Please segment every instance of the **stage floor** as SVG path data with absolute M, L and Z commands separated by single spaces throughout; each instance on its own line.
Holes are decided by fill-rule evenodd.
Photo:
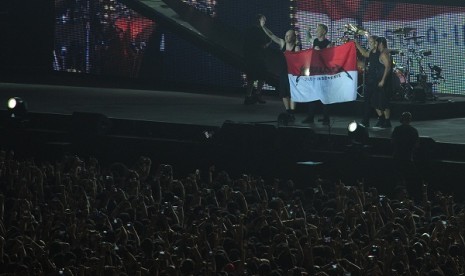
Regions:
M 71 114 L 75 112 L 83 112 L 100 113 L 110 118 L 199 125 L 220 127 L 227 120 L 240 123 L 261 123 L 277 125 L 277 117 L 284 109 L 282 102 L 277 96 L 266 96 L 267 103 L 248 106 L 243 105 L 243 95 L 220 95 L 165 91 L 102 88 L 33 84 L 0 83 L 0 110 L 6 110 L 6 103 L 8 98 L 15 96 L 21 97 L 27 102 L 29 111 L 36 113 L 61 114 Z M 456 144 L 465 144 L 465 117 L 458 118 L 415 121 L 411 124 L 418 129 L 420 136 L 432 138 L 436 142 Z M 299 112 L 296 116 L 296 123 L 291 127 L 310 127 L 318 133 L 346 134 L 348 122 L 360 119 L 360 115 L 356 112 L 352 115 L 332 115 L 330 128 L 319 123 L 312 125 L 301 124 L 306 112 Z M 465 102 L 465 97 L 455 96 L 443 96 L 433 103 L 426 103 L 422 105 L 458 102 Z M 369 128 L 370 137 L 389 138 L 391 134 L 391 129 L 385 129 Z M 399 125 L 398 121 L 393 121 L 393 126 Z M 406 105 L 403 109 L 407 110 L 410 106 Z M 335 107 L 343 108 L 343 104 Z M 371 124 L 375 123 L 374 117 Z

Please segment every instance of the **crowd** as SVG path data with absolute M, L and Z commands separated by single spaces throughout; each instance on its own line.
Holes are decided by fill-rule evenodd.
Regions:
M 33 159 L 20 159 L 12 151 L 0 153 L 0 275 L 296 275 L 463 275 L 465 271 L 464 246 L 465 213 L 462 204 L 454 202 L 453 197 L 432 191 L 424 183 L 420 200 L 413 201 L 403 186 L 396 186 L 390 195 L 378 194 L 377 189 L 360 182 L 348 187 L 342 181 L 317 180 L 310 187 L 300 187 L 291 180 L 266 180 L 250 175 L 244 175 L 232 178 L 224 171 L 216 171 L 214 166 L 177 179 L 170 165 L 155 165 L 149 157 L 141 157 L 133 164 L 115 163 L 103 166 L 97 159 L 67 156 L 52 163 L 44 162 L 37 165 Z

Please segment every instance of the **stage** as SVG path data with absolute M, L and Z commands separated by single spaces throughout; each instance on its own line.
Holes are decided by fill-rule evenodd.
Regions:
M 272 93 L 264 97 L 268 103 L 248 106 L 243 105 L 243 96 L 239 90 L 236 94 L 223 92 L 211 93 L 188 92 L 92 87 L 86 87 L 44 84 L 28 84 L 0 83 L 0 110 L 6 110 L 6 102 L 10 97 L 17 96 L 22 98 L 27 102 L 29 112 L 34 113 L 70 115 L 74 112 L 98 113 L 114 119 L 136 120 L 179 124 L 196 125 L 210 127 L 221 127 L 225 121 L 231 121 L 239 123 L 260 123 L 278 126 L 277 117 L 284 109 L 283 105 L 278 96 Z M 438 96 L 437 100 L 418 103 L 404 101 L 400 102 L 394 102 L 392 107 L 393 127 L 399 124 L 397 119 L 401 112 L 410 111 L 414 115 L 412 125 L 418 129 L 420 136 L 429 137 L 439 143 L 465 144 L 465 96 Z M 324 126 L 317 122 L 313 125 L 302 124 L 301 121 L 305 119 L 305 104 L 297 104 L 298 111 L 295 123 L 287 127 L 310 128 L 321 135 L 329 133 L 341 135 L 346 135 L 348 122 L 361 120 L 361 101 L 332 105 L 331 127 Z M 369 131 L 370 137 L 383 138 L 390 138 L 391 129 L 381 129 L 371 127 Z M 376 119 L 373 115 L 371 125 L 375 125 Z
M 17 152 L 25 156 L 29 155 L 52 160 L 63 154 L 77 154 L 83 156 L 96 156 L 103 162 L 134 160 L 141 155 L 148 155 L 157 163 L 175 163 L 180 172 L 191 171 L 197 166 L 206 166 L 213 163 L 234 173 L 251 172 L 262 175 L 271 174 L 283 176 L 291 173 L 300 181 L 322 175 L 329 177 L 349 176 L 371 178 L 374 183 L 382 183 L 379 179 L 389 179 L 383 175 L 389 166 L 389 175 L 396 175 L 391 170 L 391 150 L 390 137 L 392 129 L 368 128 L 370 138 L 366 148 L 358 149 L 350 148 L 347 130 L 348 122 L 360 120 L 362 101 L 333 105 L 330 127 L 317 122 L 313 125 L 301 124 L 306 115 L 304 106 L 300 106 L 293 125 L 278 125 L 277 116 L 284 111 L 283 104 L 277 95 L 272 94 L 265 96 L 267 104 L 243 105 L 243 93 L 209 93 L 94 87 L 71 86 L 48 84 L 30 84 L 0 83 L 2 148 L 14 147 Z M 393 117 L 398 118 L 400 111 L 412 111 L 414 119 L 412 125 L 418 129 L 422 139 L 417 162 L 429 181 L 439 187 L 443 181 L 454 182 L 462 178 L 465 161 L 465 117 L 455 117 L 465 110 L 465 97 L 453 96 L 443 96 L 434 101 L 421 103 L 403 102 L 393 103 Z M 22 126 L 12 128 L 6 110 L 6 103 L 9 97 L 20 97 L 27 102 L 29 113 L 28 121 Z M 431 110 L 446 119 L 415 120 L 416 117 L 432 117 Z M 458 192 L 460 187 L 452 185 L 445 191 Z M 393 119 L 393 128 L 400 123 Z M 376 122 L 373 116 L 372 125 Z

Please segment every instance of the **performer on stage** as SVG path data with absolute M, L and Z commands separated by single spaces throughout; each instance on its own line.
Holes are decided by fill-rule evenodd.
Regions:
M 377 49 L 379 53 L 379 58 L 377 62 L 375 61 L 373 65 L 376 72 L 376 76 L 377 86 L 373 89 L 372 104 L 376 110 L 378 117 L 377 127 L 386 128 L 391 128 L 390 115 L 390 108 L 389 108 L 392 85 L 392 66 L 393 62 L 387 44 L 386 38 L 382 37 L 378 37 L 376 40 L 377 44 Z
M 331 46 L 331 41 L 325 37 L 328 31 L 328 27 L 324 24 L 318 23 L 316 30 L 316 37 L 313 42 L 313 49 L 320 50 Z M 306 119 L 301 122 L 309 125 L 314 123 L 314 117 L 317 106 L 320 101 L 314 101 L 309 103 L 308 115 Z M 323 103 L 323 117 L 322 121 L 323 125 L 329 125 L 330 120 L 329 115 L 329 107 Z
M 258 14 L 253 25 L 246 29 L 244 36 L 243 53 L 245 58 L 247 79 L 246 94 L 244 102 L 245 105 L 255 104 L 256 102 L 265 103 L 265 101 L 261 99 L 261 94 L 264 83 L 266 69 L 265 60 L 266 55 L 265 50 L 271 42 L 270 38 L 263 32 L 262 28 L 265 24 L 266 18 L 263 14 Z M 252 96 L 254 81 L 258 81 L 256 94 Z
M 377 44 L 376 40 L 379 36 L 373 35 L 368 38 L 368 45 L 369 49 L 368 50 L 362 47 L 356 39 L 355 44 L 358 50 L 363 57 L 368 58 L 368 66 L 366 78 L 366 89 L 364 89 L 364 99 L 363 116 L 361 124 L 365 126 L 365 127 L 369 127 L 369 123 L 371 110 L 371 102 L 373 91 L 378 83 L 375 83 L 376 79 L 376 75 L 374 69 L 370 71 L 370 64 L 378 62 L 379 58 L 379 54 L 377 48 Z
M 282 57 L 282 62 L 280 70 L 280 85 L 279 92 L 283 102 L 284 106 L 289 117 L 289 121 L 293 122 L 295 119 L 294 112 L 295 114 L 295 103 L 291 100 L 290 87 L 288 76 L 287 64 L 284 55 Z M 285 35 L 285 39 L 280 38 L 275 35 L 263 24 L 262 27 L 264 31 L 272 40 L 274 42 L 279 45 L 282 52 L 289 51 L 293 52 L 300 51 L 300 47 L 297 42 L 297 33 L 293 30 L 288 30 Z

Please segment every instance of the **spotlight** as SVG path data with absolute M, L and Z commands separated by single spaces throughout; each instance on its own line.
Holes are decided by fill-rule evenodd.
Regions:
M 348 134 L 351 144 L 355 144 L 366 145 L 368 141 L 369 137 L 369 135 L 367 130 L 364 126 L 360 124 L 355 121 L 352 121 L 348 126 Z
M 349 123 L 348 128 L 349 133 L 350 133 L 354 132 L 357 128 L 358 126 L 356 122 L 355 121 L 351 121 L 353 122 Z
M 7 106 L 10 118 L 23 119 L 26 117 L 27 113 L 27 106 L 25 101 L 18 97 L 13 97 L 8 100 Z

